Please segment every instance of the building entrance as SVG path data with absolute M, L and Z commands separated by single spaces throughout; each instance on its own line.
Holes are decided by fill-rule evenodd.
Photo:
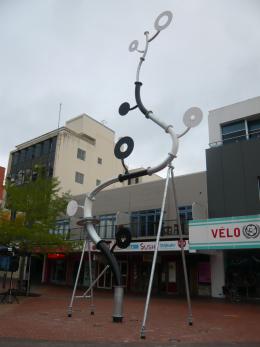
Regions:
M 225 263 L 226 267 L 225 272 L 226 276 L 226 288 L 234 290 L 235 289 L 240 297 L 251 298 L 255 298 L 260 299 L 260 256 L 258 251 L 251 250 L 253 251 L 228 251 L 226 254 L 226 259 Z

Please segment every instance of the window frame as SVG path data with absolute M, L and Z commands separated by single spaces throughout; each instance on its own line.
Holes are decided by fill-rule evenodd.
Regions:
M 81 159 L 79 160 L 85 161 L 86 159 L 86 151 L 78 147 L 77 150 L 77 159 Z
M 77 171 L 75 173 L 75 182 L 79 184 L 84 184 L 84 174 Z M 78 178 L 81 177 L 82 178 L 82 182 L 81 183 L 81 179 L 76 179 Z
M 161 213 L 161 209 L 151 209 L 147 210 L 133 211 L 131 214 L 131 230 L 134 237 L 144 237 L 155 236 L 157 232 L 157 224 L 159 224 L 160 215 Z M 151 222 L 153 225 L 153 230 L 151 230 Z M 163 229 L 163 224 L 162 227 Z

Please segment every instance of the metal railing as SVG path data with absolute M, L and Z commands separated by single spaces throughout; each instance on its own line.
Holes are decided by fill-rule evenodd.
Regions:
M 119 226 L 127 227 L 131 232 L 132 238 L 134 239 L 155 238 L 157 234 L 158 230 L 158 222 L 152 222 L 141 225 L 143 224 L 137 223 L 123 224 Z M 179 236 L 177 220 L 164 220 L 162 225 L 161 234 L 162 238 L 179 238 Z M 114 239 L 116 231 L 118 226 L 112 224 L 110 225 L 108 224 L 105 226 L 96 225 L 96 230 L 99 236 L 103 239 Z M 67 239 L 74 240 L 84 240 L 84 232 L 83 228 L 76 227 L 78 228 L 71 228 Z M 188 237 L 189 231 L 188 225 L 188 221 L 184 220 L 181 224 L 182 229 L 182 233 L 184 237 Z
M 251 131 L 247 134 L 242 135 L 238 136 L 230 137 L 230 138 L 217 141 L 216 141 L 209 143 L 209 147 L 218 147 L 225 144 L 230 143 L 238 142 L 243 141 L 252 140 L 250 139 L 260 138 L 260 130 L 255 130 L 257 131 Z

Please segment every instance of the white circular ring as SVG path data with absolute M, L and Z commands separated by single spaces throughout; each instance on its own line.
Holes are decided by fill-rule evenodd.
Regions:
M 172 20 L 173 15 L 172 12 L 168 11 L 165 11 L 163 12 L 157 17 L 155 21 L 154 26 L 157 31 L 161 31 L 165 29 L 167 27 L 168 27 Z M 165 23 L 165 24 L 160 25 L 159 23 L 160 21 L 163 17 L 167 17 L 167 19 Z
M 196 107 L 191 107 L 185 112 L 183 118 L 183 122 L 188 128 L 192 128 L 198 126 L 201 121 L 203 117 L 203 114 L 200 108 Z
M 132 52 L 136 50 L 137 50 L 138 46 L 138 42 L 139 41 L 135 40 L 131 42 L 129 46 L 129 51 Z
M 67 215 L 71 217 L 75 215 L 78 209 L 78 205 L 77 201 L 73 200 L 72 200 L 68 203 L 67 208 Z

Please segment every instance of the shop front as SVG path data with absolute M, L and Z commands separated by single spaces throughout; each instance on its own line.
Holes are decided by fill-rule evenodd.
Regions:
M 183 272 L 183 268 L 181 256 L 181 246 L 179 242 L 174 240 L 168 241 L 160 241 L 159 248 L 152 289 L 152 293 L 159 295 L 185 295 L 185 286 Z M 125 261 L 127 272 L 122 275 L 127 279 L 126 284 L 126 291 L 138 294 L 146 294 L 147 292 L 155 246 L 155 241 L 145 241 L 141 242 L 132 242 L 127 249 L 121 249 L 115 248 L 115 254 L 120 263 Z M 208 295 L 205 290 L 199 290 L 199 280 L 205 286 L 210 284 L 210 277 L 208 276 L 209 262 L 209 256 L 205 255 L 188 254 L 189 244 L 186 239 L 184 246 L 190 287 L 192 295 Z
M 223 297 L 229 294 L 230 290 L 235 291 L 242 297 L 249 298 L 260 298 L 260 257 L 259 253 L 260 245 L 260 215 L 254 215 L 252 216 L 245 216 L 202 220 L 190 221 L 189 225 L 190 241 L 190 250 L 195 251 L 198 253 L 205 252 L 210 255 L 211 263 L 212 297 Z
M 141 294 L 146 294 L 148 286 L 155 246 L 155 241 L 145 241 L 141 242 L 132 242 L 128 248 L 122 249 L 115 247 L 114 252 L 121 271 L 123 284 L 126 293 Z M 171 240 L 169 241 L 160 241 L 159 248 L 152 289 L 152 293 L 158 295 L 174 295 L 185 296 L 185 287 L 181 254 L 181 244 L 177 241 Z M 58 253 L 46 255 L 44 282 L 62 285 L 73 285 L 75 281 L 81 254 L 80 252 L 66 254 Z M 206 296 L 210 294 L 210 275 L 209 256 L 204 254 L 189 253 L 189 243 L 186 239 L 184 245 L 191 296 L 201 295 Z M 91 243 L 92 271 L 92 277 L 94 281 L 98 277 L 96 288 L 104 290 L 111 290 L 114 284 L 113 275 L 109 267 L 104 271 L 107 266 L 106 260 L 94 244 Z M 90 285 L 89 272 L 88 253 L 86 252 L 79 277 L 78 286 L 86 288 Z M 113 242 L 111 242 L 109 247 L 113 247 Z

